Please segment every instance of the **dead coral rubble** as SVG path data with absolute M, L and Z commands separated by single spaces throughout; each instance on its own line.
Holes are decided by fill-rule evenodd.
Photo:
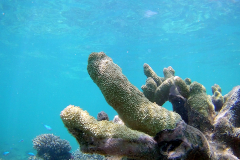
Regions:
M 193 82 L 188 78 L 184 80 L 175 75 L 175 70 L 171 67 L 163 69 L 164 77 L 159 77 L 148 64 L 144 64 L 144 72 L 147 77 L 146 84 L 142 86 L 143 92 L 140 91 L 128 81 L 127 77 L 123 75 L 120 67 L 116 64 L 103 52 L 90 54 L 88 61 L 88 72 L 93 81 L 97 84 L 109 105 L 113 107 L 118 113 L 119 118 L 124 122 L 120 124 L 105 120 L 98 121 L 80 108 L 70 105 L 61 112 L 61 118 L 68 130 L 76 139 L 81 147 L 81 151 L 88 153 L 94 153 L 119 157 L 125 157 L 125 159 L 156 160 L 162 159 L 169 160 L 177 159 L 196 160 L 201 160 L 236 159 L 240 158 L 240 141 L 239 137 L 240 133 L 239 127 L 240 123 L 240 86 L 235 87 L 230 93 L 223 97 L 219 86 L 213 86 L 213 97 L 207 95 L 205 87 L 197 82 Z M 174 112 L 167 110 L 161 106 L 168 100 L 172 103 Z

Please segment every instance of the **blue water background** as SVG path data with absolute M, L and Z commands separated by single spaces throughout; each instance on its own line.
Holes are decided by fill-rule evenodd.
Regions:
M 27 152 L 37 153 L 32 147 L 32 141 L 38 134 L 51 133 L 69 141 L 74 151 L 78 148 L 78 144 L 72 136 L 68 133 L 59 116 L 61 111 L 70 104 L 78 106 L 89 112 L 92 116 L 96 117 L 98 112 L 105 111 L 111 119 L 117 114 L 105 101 L 101 92 L 91 79 L 86 71 L 88 56 L 91 52 L 104 51 L 117 64 L 121 67 L 123 72 L 132 83 L 141 90 L 141 85 L 145 84 L 146 77 L 143 72 L 143 64 L 148 63 L 159 76 L 163 77 L 162 69 L 171 65 L 176 71 L 175 75 L 180 76 L 183 80 L 187 77 L 204 85 L 211 96 L 211 86 L 216 83 L 221 86 L 223 95 L 227 93 L 235 86 L 240 84 L 240 0 L 160 0 L 147 1 L 119 0 L 71 0 L 67 1 L 59 0 L 46 1 L 38 0 L 25 0 L 21 1 L 13 0 L 0 0 L 0 123 L 0 158 L 9 159 L 27 159 Z M 44 124 L 51 126 L 51 131 L 44 129 Z M 172 110 L 169 102 L 163 106 Z M 11 152 L 6 156 L 1 155 L 6 151 Z M 21 139 L 25 140 L 19 143 Z

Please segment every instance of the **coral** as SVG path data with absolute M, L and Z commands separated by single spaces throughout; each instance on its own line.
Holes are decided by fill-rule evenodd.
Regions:
M 132 154 L 147 158 L 146 155 L 152 155 L 156 156 L 154 152 L 156 147 L 156 142 L 148 135 L 142 132 L 136 131 L 137 130 L 132 130 L 124 125 L 115 123 L 110 121 L 98 121 L 93 117 L 88 114 L 87 111 L 83 111 L 81 108 L 70 105 L 61 112 L 61 117 L 65 125 L 68 129 L 71 134 L 76 138 L 81 147 L 81 151 L 88 153 L 93 153 L 110 155 L 133 156 Z M 133 148 L 130 153 L 129 148 Z M 145 147 L 146 144 L 149 147 Z M 123 147 L 127 145 L 129 147 Z
M 164 68 L 163 70 L 164 76 L 165 79 L 169 78 L 174 77 L 175 71 L 170 65 L 168 68 Z
M 180 159 L 209 160 L 230 159 L 237 160 L 240 156 L 240 135 L 240 86 L 235 87 L 232 91 L 223 97 L 223 104 L 220 110 L 213 101 L 212 97 L 206 94 L 206 90 L 204 86 L 196 82 L 192 82 L 188 77 L 184 80 L 175 75 L 175 71 L 172 67 L 164 68 L 163 72 L 164 78 L 159 77 L 148 64 L 144 64 L 144 72 L 147 77 L 146 84 L 142 86 L 143 93 L 130 83 L 126 77 L 122 74 L 121 68 L 117 65 L 107 56 L 102 52 L 90 54 L 88 61 L 88 72 L 93 81 L 97 84 L 109 105 L 113 107 L 118 112 L 119 116 L 115 118 L 114 122 L 104 120 L 98 121 L 80 108 L 70 105 L 61 112 L 61 119 L 68 130 L 76 139 L 81 147 L 81 151 L 85 153 L 94 153 L 130 159 L 151 160 L 156 160 L 163 159 L 167 160 Z M 167 101 L 171 101 L 174 112 L 167 110 L 160 106 Z M 221 93 L 220 87 L 215 85 L 213 89 L 214 96 L 218 97 L 217 92 Z
M 189 88 L 185 82 L 179 77 L 174 75 L 175 74 L 175 70 L 170 66 L 168 68 L 164 68 L 163 71 L 164 77 L 162 78 L 158 76 L 157 75 L 149 65 L 145 63 L 143 67 L 144 67 L 144 73 L 148 78 L 146 82 L 146 84 L 141 87 L 145 96 L 152 102 L 156 102 L 160 106 L 164 104 L 168 99 L 169 92 L 171 87 L 174 86 L 178 87 L 178 92 L 185 98 L 187 98 L 189 94 Z
M 213 87 L 212 85 L 212 92 L 213 94 L 211 98 L 212 99 L 212 103 L 213 103 L 215 107 L 215 111 L 220 111 L 222 107 L 224 102 L 224 98 L 221 93 L 222 91 L 220 86 L 216 84 L 215 83 Z
M 74 157 L 70 160 L 106 160 L 105 156 L 103 156 L 96 154 L 85 154 L 80 151 L 80 149 L 78 149 L 72 153 L 72 157 Z
M 118 115 L 116 115 L 113 120 L 114 123 L 123 124 L 125 123 L 120 119 Z
M 211 87 L 212 89 L 212 93 L 215 94 L 213 93 L 217 91 L 221 93 L 222 92 L 221 87 L 217 84 L 213 84 L 215 85 Z
M 183 81 L 188 85 L 192 84 L 191 83 L 191 79 L 189 78 L 187 78 Z
M 193 127 L 188 125 L 182 121 L 181 121 L 174 130 L 165 130 L 158 133 L 154 138 L 160 147 L 159 151 L 163 157 L 162 159 L 190 159 L 194 160 L 201 159 L 209 159 L 211 156 L 210 146 L 209 145 L 206 138 L 204 136 L 199 130 Z
M 156 87 L 157 89 L 157 84 L 152 77 L 148 77 L 146 81 L 146 85 L 144 85 L 140 88 L 143 90 L 143 93 L 146 97 L 147 98 L 152 102 L 154 102 L 154 98 Z
M 214 105 L 213 105 L 211 100 L 209 96 L 206 94 L 206 90 L 204 86 L 196 82 L 192 82 L 190 86 L 190 94 L 188 99 L 187 100 L 188 116 L 189 124 L 194 127 L 195 127 L 204 132 L 209 130 L 213 129 L 213 122 L 215 113 L 214 109 Z
M 240 153 L 239 149 L 240 143 L 240 97 L 240 86 L 237 86 L 233 88 L 233 90 L 226 95 L 226 101 L 216 117 L 214 123 L 215 131 L 212 138 L 218 142 L 223 144 L 231 148 L 233 153 L 239 157 L 240 157 Z
M 102 111 L 98 113 L 97 118 L 98 121 L 105 120 L 109 121 L 109 117 L 108 117 L 107 113 L 106 113 L 103 111 Z
M 69 152 L 71 149 L 71 147 L 68 141 L 60 139 L 61 138 L 52 134 L 42 134 L 33 139 L 33 148 L 37 150 L 37 157 L 39 157 L 45 160 L 56 160 L 54 159 L 63 160 L 70 159 L 71 157 L 71 153 Z
M 162 82 L 161 78 L 162 80 L 162 78 L 158 76 L 157 75 L 149 65 L 145 63 L 143 67 L 144 67 L 144 73 L 148 78 L 152 78 L 156 83 L 157 86 L 159 86 Z
M 240 111 L 240 86 L 233 88 L 233 90 L 223 97 L 221 94 L 221 87 L 216 84 L 212 86 L 212 90 L 213 96 L 209 96 L 206 94 L 206 90 L 204 86 L 196 82 L 191 83 L 191 79 L 187 78 L 183 81 L 186 83 L 189 92 L 188 96 L 184 96 L 179 93 L 179 87 L 171 84 L 175 84 L 170 80 L 170 89 L 167 89 L 165 93 L 165 99 L 168 99 L 172 104 L 173 110 L 180 114 L 182 118 L 187 124 L 192 126 L 202 131 L 207 139 L 209 146 L 211 149 L 210 159 L 218 160 L 219 159 L 230 159 L 234 160 L 240 157 L 239 145 L 240 147 L 240 131 L 239 127 L 240 123 L 239 115 Z M 167 148 L 169 144 L 172 145 L 171 140 L 163 140 L 169 143 L 166 147 Z M 196 157 L 191 155 L 187 155 L 192 159 L 196 159 Z M 208 159 L 202 155 L 198 155 L 203 159 Z M 160 136 L 170 137 L 165 133 Z M 162 153 L 171 156 L 170 152 L 168 153 Z M 175 135 L 176 138 L 180 135 Z M 165 83 L 163 82 L 160 86 Z
M 173 111 L 177 112 L 182 118 L 187 124 L 188 122 L 188 115 L 187 106 L 185 105 L 186 103 L 186 98 L 185 98 L 179 93 L 178 89 L 174 84 L 170 89 L 169 94 L 169 98 L 168 96 L 169 102 L 171 102 L 172 103 Z
M 164 108 L 156 104 L 151 102 L 146 98 L 142 92 L 138 90 L 135 86 L 130 83 L 127 78 L 123 75 L 120 67 L 114 63 L 111 58 L 106 55 L 102 52 L 98 53 L 93 53 L 89 56 L 87 69 L 90 76 L 100 89 L 109 105 L 113 107 L 117 111 L 120 118 L 124 121 L 125 125 L 132 129 L 136 130 L 141 131 L 150 135 L 153 136 L 160 131 L 166 129 L 172 129 L 176 127 L 176 123 L 180 121 L 181 117 L 173 112 L 171 112 Z

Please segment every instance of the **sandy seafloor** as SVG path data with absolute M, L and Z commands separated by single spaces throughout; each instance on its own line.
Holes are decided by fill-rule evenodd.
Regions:
M 145 84 L 146 77 L 143 72 L 143 64 L 148 63 L 159 76 L 163 77 L 162 69 L 171 65 L 175 70 L 177 75 L 184 79 L 188 77 L 193 81 L 197 81 L 205 86 L 209 95 L 211 95 L 211 86 L 216 83 L 221 86 L 223 95 L 227 93 L 235 86 L 240 84 L 240 0 L 221 0 L 217 1 L 207 0 L 189 0 L 157 1 L 109 0 L 100 1 L 96 0 L 71 0 L 67 2 L 62 0 L 45 1 L 33 0 L 17 1 L 13 0 L 0 1 L 0 123 L 0 158 L 7 160 L 26 160 L 28 157 L 27 153 L 32 152 L 36 154 L 31 141 L 38 135 L 46 133 L 51 133 L 69 141 L 73 151 L 78 148 L 78 144 L 63 125 L 59 115 L 62 110 L 69 104 L 80 106 L 89 112 L 92 116 L 96 117 L 98 112 L 105 111 L 111 119 L 117 114 L 105 101 L 100 91 L 90 78 L 86 70 L 88 55 L 92 52 L 104 51 L 117 64 L 121 67 L 123 72 L 133 84 L 141 90 L 141 85 Z M 170 102 L 163 105 L 172 111 Z M 45 129 L 44 124 L 52 127 L 51 131 Z M 5 151 L 11 152 L 3 157 Z M 22 138 L 24 142 L 19 142 Z

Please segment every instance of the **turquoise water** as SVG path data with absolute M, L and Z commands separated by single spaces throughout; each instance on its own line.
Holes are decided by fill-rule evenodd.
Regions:
M 205 86 L 209 95 L 211 95 L 211 86 L 216 83 L 220 85 L 223 91 L 223 95 L 227 93 L 235 86 L 240 84 L 240 0 L 234 0 L 164 0 L 158 1 L 108 0 L 71 0 L 67 1 L 59 0 L 46 1 L 36 0 L 0 0 L 0 113 L 0 158 L 8 160 L 23 160 L 28 158 L 27 152 L 36 153 L 32 146 L 32 140 L 38 135 L 46 133 L 52 133 L 70 142 L 72 150 L 76 150 L 78 145 L 74 138 L 68 133 L 61 120 L 59 114 L 64 108 L 70 104 L 76 105 L 88 111 L 92 116 L 96 117 L 98 112 L 105 111 L 111 119 L 117 114 L 105 101 L 100 91 L 90 78 L 86 70 L 88 55 L 92 52 L 104 51 L 117 64 L 122 68 L 123 72 L 133 84 L 141 90 L 141 85 L 145 84 L 146 77 L 143 72 L 143 64 L 148 63 L 159 76 L 163 77 L 162 69 L 171 65 L 175 70 L 177 75 L 184 79 L 188 77 L 193 81 L 197 81 Z M 171 103 L 166 103 L 163 106 L 171 110 Z M 45 129 L 44 124 L 52 127 L 51 131 Z M 6 157 L 1 154 L 6 151 L 10 152 Z M 24 142 L 19 142 L 22 138 Z

